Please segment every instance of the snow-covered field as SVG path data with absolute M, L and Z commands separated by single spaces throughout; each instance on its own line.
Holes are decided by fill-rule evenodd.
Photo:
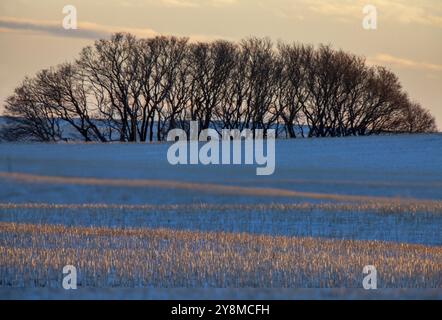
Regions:
M 47 259 L 67 259 L 65 251 L 72 246 L 86 258 L 92 249 L 101 260 L 113 255 L 116 245 L 131 250 L 123 253 L 133 258 L 138 249 L 170 251 L 193 248 L 195 263 L 188 256 L 177 265 L 158 259 L 176 278 L 161 280 L 159 266 L 143 267 L 133 271 L 139 279 L 132 279 L 126 274 L 120 275 L 127 287 L 171 287 L 240 287 L 243 282 L 248 287 L 331 288 L 362 287 L 362 262 L 377 265 L 381 271 L 378 286 L 382 288 L 426 288 L 432 291 L 399 291 L 379 293 L 379 297 L 442 297 L 442 135 L 431 135 L 279 140 L 276 145 L 276 172 L 271 177 L 256 176 L 255 166 L 171 166 L 166 159 L 168 144 L 0 144 L 0 282 L 0 297 L 55 297 L 61 283 L 56 263 Z M 268 263 L 266 256 L 255 255 L 251 248 L 254 237 L 264 237 L 275 250 L 288 243 L 296 249 L 312 236 L 315 246 L 305 251 L 305 261 L 314 260 L 321 270 L 332 268 L 324 279 L 297 262 L 296 255 L 284 255 L 284 261 L 296 260 L 286 265 L 275 256 Z M 219 253 L 226 252 L 233 262 L 237 254 L 249 255 L 252 263 L 262 263 L 258 274 L 235 273 L 227 260 L 220 261 L 215 269 L 198 255 L 209 249 Z M 112 258 L 108 269 L 99 269 L 100 282 L 89 281 L 83 297 L 91 297 L 97 290 L 109 297 L 107 289 L 119 281 L 118 275 L 108 270 L 126 271 Z M 171 244 L 146 245 L 139 237 L 150 237 L 156 230 L 170 230 L 170 234 L 206 240 L 195 246 L 189 243 Z M 108 242 L 92 237 L 100 229 L 110 231 L 139 230 L 136 239 L 120 234 L 110 237 Z M 64 240 L 57 226 L 67 227 L 66 234 L 84 234 L 85 240 Z M 362 296 L 355 291 L 325 291 L 340 297 Z M 188 280 L 196 269 L 203 275 L 192 283 L 184 280 L 188 272 Z M 265 291 L 257 289 L 238 296 L 250 298 L 256 291 L 256 298 Z M 335 260 L 325 250 L 330 246 L 339 253 Z M 358 250 L 365 242 L 368 248 L 358 258 Z M 300 281 L 286 278 L 304 272 Z M 206 238 L 213 236 L 221 242 L 215 245 Z M 399 250 L 401 244 L 411 247 L 409 251 Z M 11 265 L 10 261 L 21 261 L 21 266 Z M 308 290 L 292 297 L 305 297 Z M 372 251 L 378 240 L 381 249 Z M 273 288 L 273 297 L 282 296 Z M 29 270 L 34 262 L 38 271 Z M 241 234 L 251 238 L 236 239 Z M 49 234 L 41 234 L 35 230 L 44 230 Z M 230 250 L 239 241 L 241 246 Z M 245 282 L 234 276 L 248 278 Z M 322 297 L 316 292 L 311 297 Z

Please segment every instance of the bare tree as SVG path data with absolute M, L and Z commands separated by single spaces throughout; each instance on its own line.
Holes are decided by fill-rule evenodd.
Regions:
M 400 115 L 396 119 L 396 123 L 392 124 L 392 126 L 396 131 L 408 133 L 429 133 L 436 132 L 437 128 L 435 120 L 428 110 L 424 109 L 418 102 L 414 102 L 410 101 L 406 95 L 400 110 Z
M 278 112 L 284 123 L 289 138 L 296 138 L 295 128 L 296 124 L 300 125 L 300 121 L 303 119 L 301 113 L 302 108 L 310 97 L 309 92 L 306 87 L 306 75 L 308 63 L 311 59 L 313 52 L 313 47 L 294 44 L 288 45 L 281 42 L 278 45 L 278 56 L 277 60 L 279 73 L 276 80 L 277 81 L 276 96 L 277 94 L 276 104 Z
M 190 104 L 193 92 L 193 84 L 190 71 L 191 65 L 190 56 L 190 49 L 187 43 L 187 39 L 179 44 L 175 57 L 176 60 L 173 68 L 171 68 L 169 77 L 174 80 L 166 99 L 165 106 L 163 114 L 164 122 L 167 130 L 172 130 L 176 128 L 186 129 L 186 121 L 188 116 L 187 112 L 190 108 Z M 163 139 L 166 134 L 166 132 L 163 132 Z
M 62 139 L 62 130 L 60 125 L 60 121 L 54 112 L 52 106 L 48 104 L 46 98 L 40 94 L 40 91 L 36 80 L 27 78 L 23 82 L 20 87 L 16 88 L 14 94 L 7 99 L 5 109 L 7 124 L 2 130 L 1 135 L 3 139 L 10 141 L 18 141 L 23 140 L 27 141 L 54 142 Z
M 190 114 L 191 120 L 198 120 L 200 123 L 200 130 L 208 129 L 217 109 L 224 99 L 228 88 L 227 84 L 235 66 L 235 47 L 232 43 L 225 41 L 217 41 L 210 44 L 206 43 L 202 43 L 192 44 L 190 48 L 190 57 L 192 89 L 191 107 Z
M 146 141 L 148 135 L 151 142 L 154 137 L 155 121 L 156 121 L 157 140 L 162 140 L 161 136 L 164 131 L 167 124 L 168 113 L 170 110 L 168 103 L 171 102 L 170 96 L 179 75 L 183 76 L 180 70 L 183 66 L 187 51 L 187 38 L 179 39 L 175 37 L 158 37 L 151 39 L 140 41 L 140 48 L 142 67 L 140 80 L 144 99 L 141 108 L 141 129 L 140 131 L 141 141 Z
M 249 87 L 246 99 L 246 110 L 244 119 L 246 128 L 257 129 L 262 129 L 267 130 L 275 123 L 279 116 L 278 111 L 275 106 L 277 82 L 279 74 L 277 69 L 278 65 L 276 61 L 274 48 L 272 42 L 268 39 L 250 38 L 242 41 L 241 45 L 244 52 L 247 56 L 247 62 L 244 66 L 246 69 L 246 79 Z
M 89 95 L 89 87 L 81 73 L 79 73 L 78 67 L 71 64 L 63 64 L 56 68 L 43 71 L 37 75 L 36 82 L 40 95 L 52 109 L 54 114 L 60 119 L 69 124 L 83 137 L 85 141 L 96 141 L 107 142 L 106 138 L 97 125 L 97 120 L 92 116 L 91 118 L 91 112 L 94 116 L 94 111 L 91 105 Z
M 169 130 L 179 127 L 188 130 L 189 120 L 199 121 L 200 130 L 212 127 L 219 131 L 223 128 L 234 129 L 278 129 L 282 127 L 291 139 L 297 136 L 296 127 L 308 126 L 309 137 L 361 135 L 401 132 L 415 133 L 436 131 L 435 119 L 430 113 L 408 97 L 395 74 L 385 68 L 367 66 L 364 58 L 324 45 L 316 49 L 311 46 L 279 43 L 276 48 L 269 39 L 248 38 L 238 43 L 223 41 L 189 44 L 187 38 L 166 37 L 162 36 L 139 40 L 129 34 L 117 33 L 107 40 L 99 40 L 84 49 L 75 63 L 68 63 L 39 72 L 32 78 L 27 78 L 7 101 L 5 111 L 8 123 L 0 135 L 9 140 L 55 141 L 81 137 L 85 141 L 112 141 L 116 139 L 120 141 L 162 141 Z
M 103 103 L 100 103 L 100 111 L 118 131 L 120 135 L 120 141 L 137 141 L 137 131 L 139 107 L 138 99 L 141 93 L 140 81 L 136 81 L 139 74 L 139 65 L 140 63 L 138 51 L 137 41 L 133 35 L 118 33 L 112 36 L 110 40 L 102 40 L 96 41 L 94 47 L 86 47 L 82 52 L 78 64 L 93 87 L 98 98 Z

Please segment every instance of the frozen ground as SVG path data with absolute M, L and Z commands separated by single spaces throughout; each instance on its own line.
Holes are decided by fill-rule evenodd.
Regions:
M 152 209 L 110 208 L 92 209 L 84 208 L 18 208 L 10 207 L 1 209 L 0 221 L 91 226 L 134 227 L 139 226 L 194 230 L 248 232 L 290 236 L 314 236 L 353 239 L 391 241 L 441 245 L 442 207 L 442 135 L 419 135 L 415 136 L 394 136 L 324 139 L 278 140 L 276 150 L 276 173 L 270 177 L 255 176 L 255 166 L 171 166 L 166 159 L 168 144 L 143 145 L 139 144 L 0 144 L 0 203 L 27 204 L 31 203 L 64 204 L 153 205 Z M 361 209 L 354 199 L 346 196 L 373 196 L 372 201 L 409 201 L 414 202 L 430 200 L 430 205 L 420 209 L 384 210 Z M 292 204 L 343 202 L 349 200 L 353 204 L 345 210 L 313 207 L 289 209 Z M 48 177 L 64 177 L 61 181 L 44 180 Z M 167 210 L 157 206 L 178 205 Z M 31 174 L 11 177 L 11 173 Z M 289 206 L 274 209 L 273 204 Z M 87 178 L 86 181 L 75 181 L 79 177 Z M 243 205 L 239 208 L 228 208 L 233 205 Z M 340 194 L 344 199 L 334 197 Z M 225 189 L 233 185 L 233 190 Z
M 268 177 L 256 177 L 254 166 L 170 166 L 166 158 L 168 144 L 110 144 L 104 145 L 86 144 L 0 144 L 0 172 L 20 172 L 42 175 L 126 179 L 150 179 L 223 184 L 254 187 L 268 187 L 311 192 L 431 199 L 442 200 L 442 135 L 418 135 L 414 136 L 393 136 L 282 140 L 277 141 L 276 152 L 276 173 Z M 14 186 L 10 180 L 8 185 L 0 189 L 0 202 L 43 202 L 66 203 L 102 202 L 113 203 L 171 203 L 194 202 L 200 200 L 215 202 L 224 202 L 228 199 L 184 192 L 177 190 L 167 194 L 155 187 L 131 188 L 126 191 L 96 186 L 89 188 L 74 188 L 70 185 L 35 187 Z M 263 199 L 250 199 L 250 197 L 230 197 L 229 202 L 250 202 Z M 265 201 L 272 200 L 266 197 Z
M 104 289 L 90 288 L 86 288 L 81 291 L 76 290 L 50 289 L 42 291 L 41 289 L 26 289 L 13 288 L 15 289 L 5 290 L 0 289 L 0 299 L 23 299 L 24 296 L 28 299 L 51 299 L 64 300 L 87 299 L 118 300 L 230 300 L 304 300 L 308 299 L 329 300 L 339 299 L 366 300 L 412 300 L 416 299 L 429 300 L 442 299 L 441 290 L 435 289 L 391 289 L 373 290 L 369 291 L 362 289 L 347 289 L 343 288 L 339 289 L 258 289 L 254 288 L 238 289 L 212 288 L 190 289 L 163 289 L 159 288 L 145 289 L 114 289 L 110 288 Z
M 255 166 L 170 166 L 166 158 L 168 144 L 143 145 L 139 144 L 0 144 L 0 222 L 122 228 L 166 228 L 174 230 L 243 232 L 276 236 L 307 236 L 336 239 L 374 240 L 435 246 L 442 246 L 442 135 L 428 135 L 285 140 L 276 141 L 276 170 L 273 176 L 261 177 L 255 176 Z M 1 296 L 9 295 L 3 287 L 0 291 Z
M 297 206 L 286 205 L 281 207 L 270 205 L 228 207 L 199 205 L 195 206 L 187 206 L 155 207 L 147 209 L 140 208 L 136 209 L 111 207 L 73 208 L 64 206 L 40 209 L 15 207 L 1 210 L 0 221 L 7 222 L 13 222 L 51 224 L 63 224 L 69 226 L 127 228 L 167 228 L 176 230 L 241 232 L 280 236 L 316 237 L 342 239 L 373 240 L 401 242 L 442 246 L 441 228 L 442 224 L 442 214 L 421 212 L 413 213 L 396 213 L 373 212 L 369 210 L 353 211 L 347 209 L 337 211 L 313 207 L 304 209 L 303 203 L 298 210 Z

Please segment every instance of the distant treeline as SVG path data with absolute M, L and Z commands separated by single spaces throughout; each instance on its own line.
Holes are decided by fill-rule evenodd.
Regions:
M 249 38 L 236 43 L 221 40 L 209 43 L 191 43 L 185 38 L 159 36 L 148 39 L 139 39 L 129 34 L 117 33 L 108 40 L 100 40 L 83 49 L 77 61 L 41 71 L 34 77 L 26 79 L 6 101 L 5 114 L 8 120 L 1 133 L 5 140 L 51 141 L 66 140 L 66 123 L 85 141 L 163 141 L 169 130 L 176 128 L 187 129 L 190 120 L 198 121 L 200 130 L 209 128 L 222 129 L 257 129 L 282 128 L 286 136 L 292 138 L 305 135 L 309 137 L 364 135 L 386 133 L 412 133 L 436 131 L 435 120 L 430 113 L 408 97 L 395 74 L 383 67 L 367 65 L 364 58 L 324 45 L 317 48 L 309 45 L 279 43 L 275 45 L 268 39 Z

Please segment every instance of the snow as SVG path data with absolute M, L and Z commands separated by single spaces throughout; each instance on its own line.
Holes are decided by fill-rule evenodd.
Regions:
M 246 208 L 240 211 L 232 209 L 214 209 L 210 208 L 192 209 L 178 207 L 174 210 L 164 210 L 160 208 L 151 210 L 117 209 L 83 209 L 79 208 L 73 209 L 68 208 L 56 209 L 14 209 L 4 210 L 0 215 L 0 221 L 7 222 L 13 222 L 51 224 L 62 224 L 72 226 L 95 227 L 130 228 L 166 228 L 175 230 L 241 232 L 279 236 L 316 237 L 340 239 L 369 240 L 375 240 L 412 243 L 430 245 L 442 245 L 442 238 L 440 232 L 442 224 L 442 214 L 438 213 L 394 213 L 389 214 L 364 211 L 359 212 L 311 210 L 274 210 L 264 207 L 262 209 Z
M 275 209 L 271 205 L 338 203 L 339 199 L 329 199 L 323 195 L 346 195 L 389 198 L 399 201 L 442 203 L 442 134 L 427 135 L 411 135 L 310 139 L 278 140 L 276 144 L 276 170 L 273 176 L 256 176 L 256 166 L 171 166 L 166 159 L 169 144 L 93 144 L 71 143 L 47 144 L 14 144 L 0 143 L 0 204 L 66 204 L 61 208 L 0 208 L 0 222 L 13 222 L 47 224 L 61 224 L 69 226 L 103 226 L 117 228 L 165 228 L 186 230 L 243 232 L 272 235 L 321 237 L 326 238 L 391 241 L 436 246 L 442 246 L 442 211 L 421 209 L 408 212 L 386 212 L 356 209 L 331 211 L 318 208 L 301 210 Z M 36 175 L 40 177 L 81 177 L 91 179 L 124 179 L 143 182 L 142 186 L 106 183 L 77 184 L 66 178 L 66 183 L 43 183 L 38 177 L 26 179 L 13 178 L 12 173 Z M 271 297 L 314 297 L 323 298 L 340 296 L 334 291 L 298 291 L 292 294 L 273 291 Z M 0 297 L 33 297 L 43 294 L 47 297 L 66 298 L 57 293 L 28 290 L 24 296 L 20 291 L 0 289 Z M 212 291 L 213 296 L 269 297 L 263 290 L 243 293 Z M 70 208 L 70 204 L 104 204 L 102 209 Z M 162 292 L 147 294 L 143 291 L 136 291 L 131 297 L 161 298 Z M 125 207 L 118 209 L 110 205 L 153 205 L 147 210 Z M 164 182 L 190 182 L 191 186 L 160 186 Z M 241 192 L 225 192 L 217 186 L 232 186 Z M 360 297 L 360 291 L 344 292 L 344 297 Z M 441 294 L 440 289 L 430 293 L 418 294 L 420 298 Z M 111 294 L 101 291 L 100 297 L 124 296 L 119 293 Z M 280 196 L 277 190 L 294 191 L 293 195 Z M 269 190 L 268 194 L 250 192 L 251 188 Z M 409 291 L 400 297 L 414 297 L 416 293 Z M 82 297 L 95 297 L 92 289 Z M 245 206 L 242 211 L 228 206 L 235 205 Z M 302 194 L 295 196 L 296 192 L 313 193 L 312 197 Z M 174 208 L 163 209 L 162 205 L 178 205 Z M 193 210 L 187 207 L 201 204 L 201 208 Z M 381 296 L 398 297 L 396 293 Z M 205 190 L 206 185 L 216 185 Z
M 411 212 L 386 214 L 375 212 L 344 211 L 328 212 L 317 209 L 310 209 L 294 213 L 264 208 L 272 204 L 321 203 L 330 201 L 321 198 L 321 194 L 334 194 L 442 201 L 442 135 L 430 135 L 415 135 L 314 139 L 278 140 L 276 147 L 276 173 L 272 176 L 256 176 L 254 166 L 171 166 L 166 159 L 168 144 L 0 144 L 0 172 L 16 172 L 47 176 L 80 177 L 107 179 L 127 179 L 146 182 L 144 186 L 86 185 L 41 183 L 2 178 L 0 186 L 0 203 L 107 204 L 135 205 L 212 204 L 224 205 L 247 204 L 265 206 L 260 211 L 253 208 L 240 212 L 227 208 L 221 211 L 211 209 L 189 210 L 151 210 L 147 212 L 132 210 L 62 210 L 39 210 L 33 209 L 1 210 L 0 221 L 75 225 L 79 226 L 144 227 L 161 227 L 192 230 L 246 232 L 291 236 L 313 236 L 337 238 L 405 242 L 433 245 L 441 245 L 442 212 L 420 213 Z M 190 182 L 194 185 L 207 184 L 236 186 L 242 188 L 270 188 L 275 194 L 248 194 L 205 191 L 204 185 L 200 188 L 158 187 L 157 181 Z M 291 197 L 278 197 L 278 190 L 289 190 L 319 194 L 317 198 Z
M 0 171 L 12 171 L 50 175 L 115 178 L 152 179 L 224 183 L 240 185 L 276 186 L 292 188 L 298 190 L 321 190 L 345 193 L 378 195 L 405 196 L 440 199 L 442 195 L 442 135 L 436 135 L 396 136 L 382 136 L 314 139 L 278 140 L 276 147 L 276 173 L 268 177 L 255 177 L 255 166 L 171 166 L 167 161 L 166 157 L 169 144 L 0 144 Z M 427 184 L 435 188 L 426 188 Z M 389 184 L 395 184 L 393 189 Z
M 371 300 L 375 299 L 386 300 L 394 299 L 399 300 L 438 300 L 442 299 L 442 292 L 438 289 L 397 289 L 367 290 L 354 288 L 324 289 L 311 289 L 307 288 L 293 289 L 284 289 L 234 288 L 196 288 L 189 289 L 181 288 L 169 289 L 161 288 L 139 289 L 122 289 L 108 288 L 104 289 L 96 288 L 83 288 L 76 290 L 50 289 L 43 290 L 39 289 L 21 289 L 16 288 L 5 290 L 0 288 L 0 299 L 12 299 L 16 300 L 25 299 L 29 300 L 44 299 L 69 300 L 82 299 L 121 300 L 303 300 L 307 299 L 322 300 L 350 299 L 353 300 Z

